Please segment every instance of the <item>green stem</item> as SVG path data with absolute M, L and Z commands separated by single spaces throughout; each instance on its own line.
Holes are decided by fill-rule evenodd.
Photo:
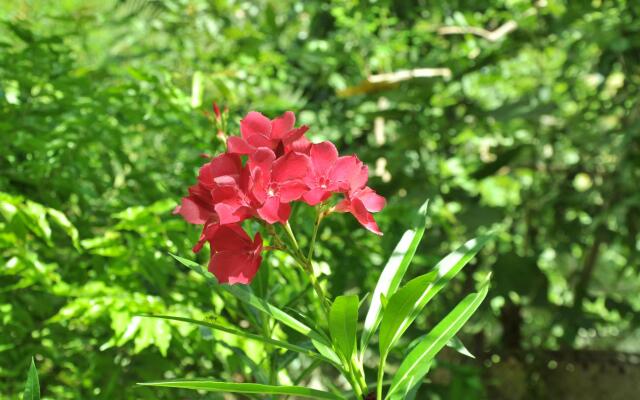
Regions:
M 317 236 L 317 235 L 322 217 L 322 213 L 320 211 L 316 210 L 316 218 L 310 243 L 309 250 L 307 258 L 309 260 L 311 260 L 314 254 L 315 244 Z
M 288 221 L 284 226 L 284 229 L 292 243 L 294 252 L 295 253 L 294 258 L 306 272 L 317 295 L 320 301 L 327 320 L 329 315 L 329 304 L 328 299 L 314 272 L 311 261 L 310 259 L 304 257 Z
M 364 373 L 357 363 L 357 360 L 351 359 L 350 361 L 350 365 L 357 383 L 361 389 L 361 393 L 366 394 L 368 391 L 367 385 L 365 380 Z
M 386 356 L 381 356 L 378 368 L 377 384 L 376 389 L 377 396 L 377 400 L 382 400 L 383 379 L 384 375 L 384 366 L 386 362 Z

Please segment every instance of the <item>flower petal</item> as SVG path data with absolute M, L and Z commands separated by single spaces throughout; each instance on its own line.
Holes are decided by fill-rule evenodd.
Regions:
M 315 171 L 317 175 L 326 176 L 338 158 L 338 151 L 333 143 L 327 141 L 311 145 L 310 156 Z
M 298 153 L 291 152 L 286 154 L 275 161 L 272 168 L 271 180 L 275 182 L 283 182 L 296 179 L 301 179 L 307 175 L 311 167 L 311 162 L 308 156 Z
M 312 143 L 305 137 L 301 136 L 300 138 L 290 143 L 285 146 L 285 153 L 296 152 L 305 154 L 309 154 Z
M 358 165 L 351 176 L 349 178 L 350 190 L 354 191 L 364 187 L 368 179 L 368 166 L 364 164 L 358 160 Z
M 271 138 L 280 140 L 284 138 L 286 134 L 292 130 L 295 124 L 295 117 L 294 112 L 288 111 L 281 116 L 274 119 L 271 123 Z
M 385 198 L 376 193 L 372 188 L 366 187 L 357 194 L 357 198 L 361 200 L 365 208 L 370 212 L 378 212 L 382 210 L 385 206 L 386 202 Z
M 270 136 L 271 130 L 271 121 L 265 116 L 258 112 L 252 111 L 247 114 L 240 122 L 240 129 L 242 137 L 246 140 L 255 135 Z
M 211 188 L 214 183 L 215 178 L 220 176 L 227 175 L 237 178 L 239 176 L 241 168 L 242 167 L 240 158 L 237 154 L 224 153 L 214 158 L 208 163 L 201 167 L 199 171 L 198 181 L 206 187 Z
M 281 203 L 279 198 L 275 197 L 269 197 L 264 203 L 262 207 L 257 210 L 259 216 L 269 224 L 273 224 L 277 222 L 286 223 L 290 215 L 291 209 L 290 205 L 285 203 Z
M 330 197 L 332 193 L 328 191 L 321 189 L 317 188 L 311 190 L 307 192 L 303 195 L 303 199 L 309 206 L 314 206 L 326 200 Z
M 290 180 L 292 181 L 287 181 L 280 184 L 278 190 L 278 196 L 281 202 L 288 203 L 300 199 L 309 189 L 305 183 L 300 180 Z
M 365 228 L 374 233 L 382 236 L 382 232 L 380 230 L 371 213 L 367 211 L 364 205 L 360 199 L 353 199 L 351 203 L 351 212 L 356 218 Z
M 309 127 L 305 125 L 304 125 L 300 127 L 289 131 L 286 135 L 282 140 L 282 142 L 286 145 L 288 145 L 302 138 L 304 134 L 308 131 Z
M 328 173 L 328 177 L 331 183 L 341 190 L 346 191 L 350 189 L 352 177 L 361 170 L 361 163 L 356 156 L 342 156 L 337 159 Z
M 204 224 L 212 214 L 211 210 L 200 206 L 197 202 L 188 197 L 184 197 L 181 202 L 181 205 L 177 206 L 174 210 L 174 214 L 178 214 L 182 216 L 186 221 L 192 224 Z
M 211 246 L 212 252 L 229 251 L 238 251 L 249 248 L 251 245 L 251 239 L 239 224 L 230 224 L 228 225 L 222 225 L 216 230 L 214 235 L 209 238 Z
M 255 147 L 251 145 L 244 139 L 240 137 L 236 136 L 230 136 L 227 140 L 227 152 L 235 154 L 250 154 L 255 151 Z
M 210 260 L 208 269 L 214 274 L 220 283 L 237 284 L 249 284 L 258 271 L 262 258 L 260 255 L 254 256 L 246 252 L 225 251 L 214 253 Z

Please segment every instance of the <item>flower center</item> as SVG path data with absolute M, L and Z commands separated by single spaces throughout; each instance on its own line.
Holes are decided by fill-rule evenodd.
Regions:
M 278 192 L 278 188 L 276 185 L 272 184 L 270 184 L 267 190 L 267 195 L 270 197 L 277 196 Z

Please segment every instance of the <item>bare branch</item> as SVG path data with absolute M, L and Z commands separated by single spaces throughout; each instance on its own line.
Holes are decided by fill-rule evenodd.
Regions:
M 368 78 L 357 85 L 340 90 L 337 94 L 341 97 L 347 97 L 390 89 L 394 87 L 399 83 L 405 81 L 418 78 L 424 78 L 439 77 L 450 78 L 453 72 L 448 68 L 419 68 L 408 70 L 402 70 L 386 73 L 370 75 Z
M 493 31 L 489 31 L 483 28 L 475 27 L 444 26 L 438 29 L 438 34 L 444 35 L 470 34 L 481 37 L 489 41 L 494 42 L 501 40 L 509 33 L 517 29 L 518 25 L 516 21 L 510 20 L 505 23 Z

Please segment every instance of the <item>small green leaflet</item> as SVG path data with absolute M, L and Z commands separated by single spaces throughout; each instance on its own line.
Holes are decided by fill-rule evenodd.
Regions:
M 168 381 L 141 383 L 139 385 L 179 388 L 201 390 L 213 392 L 241 393 L 248 394 L 258 394 L 263 395 L 268 394 L 283 395 L 287 395 L 318 399 L 344 400 L 345 398 L 336 394 L 298 386 L 278 386 L 248 383 L 241 383 L 219 382 L 208 380 L 172 380 Z

